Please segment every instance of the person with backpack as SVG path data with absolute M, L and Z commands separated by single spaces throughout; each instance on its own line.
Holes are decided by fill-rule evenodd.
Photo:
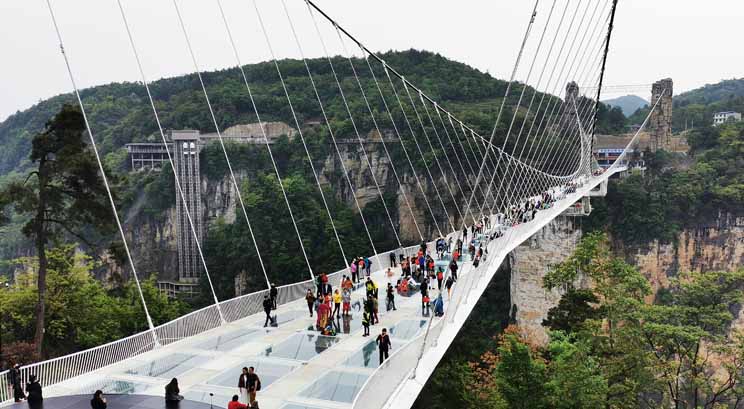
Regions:
M 439 268 L 437 273 L 436 276 L 438 287 L 438 289 L 441 293 L 442 288 L 443 276 L 444 275 L 442 270 L 443 269 Z
M 379 316 L 378 314 L 379 304 L 377 296 L 373 296 L 372 299 L 372 324 L 378 324 L 379 322 Z
M 374 292 L 375 286 L 373 282 L 370 277 L 367 277 L 367 279 L 365 285 L 366 293 L 367 297 L 370 297 L 374 295 Z
M 421 284 L 420 293 L 421 291 L 422 299 L 422 314 L 426 316 L 428 316 L 429 311 L 429 307 L 428 284 L 428 279 L 425 279 Z
M 437 296 L 437 297 L 434 303 L 434 313 L 436 317 L 441 317 L 444 315 L 443 306 L 443 301 L 441 293 Z
M 373 264 L 372 260 L 367 257 L 364 258 L 364 262 L 366 274 L 366 275 L 368 278 L 371 274 L 371 265 Z

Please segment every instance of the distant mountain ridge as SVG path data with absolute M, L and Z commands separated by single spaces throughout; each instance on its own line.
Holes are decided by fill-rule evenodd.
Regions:
M 604 103 L 611 106 L 620 108 L 625 116 L 629 117 L 639 109 L 645 106 L 650 102 L 636 95 L 628 95 L 602 101 Z
M 691 127 L 712 125 L 714 113 L 724 111 L 732 111 L 744 113 L 744 78 L 725 80 L 715 84 L 711 84 L 674 96 L 673 122 L 673 129 L 678 132 Z
M 683 106 L 693 104 L 698 104 L 705 105 L 739 97 L 744 97 L 744 78 L 736 79 L 724 80 L 715 84 L 706 84 L 705 86 L 677 95 L 674 99 L 675 105 L 679 105 Z

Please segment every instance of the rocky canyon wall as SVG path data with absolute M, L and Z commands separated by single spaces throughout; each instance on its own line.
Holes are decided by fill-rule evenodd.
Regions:
M 682 272 L 697 271 L 731 271 L 744 267 L 744 217 L 723 213 L 715 218 L 698 222 L 696 226 L 682 230 L 674 243 L 662 243 L 655 241 L 643 247 L 627 247 L 618 242 L 614 243 L 616 253 L 624 257 L 649 279 L 654 292 L 668 284 L 670 279 Z M 573 252 L 582 234 L 578 220 L 567 218 L 558 218 L 510 254 L 512 320 L 539 342 L 547 342 L 547 335 L 541 324 L 550 308 L 556 306 L 561 296 L 560 291 L 546 291 L 542 286 L 542 280 L 552 265 L 561 262 Z M 737 321 L 744 328 L 744 314 L 740 312 Z M 588 283 L 576 283 L 579 287 Z

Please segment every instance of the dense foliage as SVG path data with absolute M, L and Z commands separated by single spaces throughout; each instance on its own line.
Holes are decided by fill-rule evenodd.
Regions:
M 147 329 L 147 323 L 137 290 L 132 281 L 120 287 L 108 288 L 93 276 L 95 264 L 90 257 L 79 252 L 69 244 L 48 250 L 47 296 L 45 356 L 56 356 L 92 347 L 126 337 L 131 334 Z M 35 348 L 29 350 L 23 346 L 33 344 L 36 321 L 35 307 L 37 296 L 37 286 L 38 258 L 15 259 L 9 262 L 26 272 L 19 274 L 15 282 L 8 287 L 0 286 L 0 336 L 2 336 L 3 352 L 0 362 L 7 360 L 29 363 L 37 356 Z M 169 321 L 185 313 L 188 306 L 178 301 L 170 300 L 158 291 L 154 276 L 142 281 L 142 288 L 149 311 L 156 325 Z
M 680 158 L 666 152 L 644 152 L 647 168 L 645 174 L 638 173 L 611 183 L 607 198 L 594 201 L 597 212 L 590 216 L 589 228 L 608 228 L 614 238 L 630 245 L 643 244 L 655 239 L 667 242 L 673 241 L 680 229 L 703 220 L 708 220 L 718 216 L 719 212 L 741 213 L 744 209 L 744 124 L 732 124 L 719 127 L 706 127 L 692 130 L 687 137 L 691 149 L 688 158 Z
M 38 355 L 42 354 L 46 329 L 45 323 L 47 259 L 46 252 L 50 244 L 66 236 L 73 236 L 89 243 L 83 230 L 94 227 L 97 232 L 105 234 L 112 226 L 110 206 L 96 160 L 84 138 L 85 125 L 82 113 L 66 104 L 55 116 L 46 123 L 44 130 L 33 137 L 29 160 L 33 167 L 23 182 L 14 181 L 0 188 L 0 223 L 4 224 L 12 220 L 7 214 L 8 208 L 28 217 L 22 229 L 23 234 L 34 242 L 34 248 L 38 258 L 36 318 L 36 329 L 34 339 Z
M 729 307 L 744 300 L 744 271 L 691 273 L 675 278 L 649 305 L 650 284 L 637 270 L 611 255 L 606 237 L 601 234 L 591 234 L 584 237 L 571 257 L 554 267 L 545 277 L 544 285 L 548 290 L 559 288 L 564 294 L 559 305 L 552 309 L 544 324 L 549 328 L 550 341 L 545 345 L 536 344 L 528 333 L 516 327 L 510 327 L 494 339 L 495 345 L 485 347 L 476 359 L 456 366 L 448 356 L 427 386 L 417 407 L 504 408 L 700 408 L 729 407 L 743 398 L 744 343 L 740 332 L 731 328 L 734 317 Z M 574 286 L 579 277 L 591 281 L 591 289 L 579 289 Z M 431 393 L 438 399 L 431 402 L 422 397 Z M 460 336 L 474 336 L 466 329 Z

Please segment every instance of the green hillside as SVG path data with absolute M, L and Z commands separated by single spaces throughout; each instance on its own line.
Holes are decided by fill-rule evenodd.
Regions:
M 115 83 L 82 90 L 82 96 L 88 112 L 93 130 L 104 152 L 109 153 L 127 143 L 144 141 L 157 130 L 147 99 L 144 87 L 137 83 Z M 387 62 L 444 104 L 452 102 L 475 102 L 493 99 L 504 93 L 506 83 L 464 65 L 429 52 L 408 51 L 383 55 Z M 194 128 L 206 132 L 215 132 L 195 74 L 156 81 L 151 85 L 164 127 L 172 129 Z M 66 102 L 72 102 L 72 94 L 66 94 L 49 99 L 10 117 L 0 125 L 0 143 L 4 148 L 0 153 L 0 175 L 24 165 L 32 135 L 40 130 L 48 119 Z M 238 69 L 228 69 L 204 74 L 220 127 L 224 128 L 240 123 L 257 122 Z M 245 66 L 248 79 L 256 97 L 256 103 L 264 121 L 280 120 L 292 124 L 292 117 L 272 62 Z M 308 118 L 319 119 L 321 115 L 303 64 L 297 60 L 283 60 L 280 64 L 301 121 Z M 341 120 L 346 116 L 326 59 L 308 61 L 331 118 Z M 339 74 L 344 80 L 344 87 L 354 100 L 360 100 L 348 61 L 336 57 L 334 64 Z M 359 59 L 355 64 L 370 96 L 377 94 L 365 63 Z M 464 117 L 485 131 L 491 127 L 492 119 L 475 112 L 463 112 Z M 352 108 L 359 113 L 358 118 L 365 117 L 366 109 L 361 103 L 355 103 Z M 378 79 L 384 76 L 382 68 L 374 65 Z
M 405 75 L 408 79 L 480 132 L 490 134 L 507 83 L 468 66 L 430 52 L 410 50 L 402 52 L 389 52 L 382 55 L 389 65 Z M 95 135 L 103 152 L 109 154 L 129 143 L 150 140 L 157 129 L 143 85 L 137 83 L 115 83 L 82 90 L 82 95 Z M 192 74 L 152 82 L 152 89 L 163 125 L 167 129 L 196 129 L 206 132 L 214 132 L 214 127 L 196 76 Z M 4 148 L 0 153 L 0 176 L 24 167 L 31 137 L 66 102 L 73 102 L 72 94 L 64 94 L 44 101 L 0 123 L 0 143 Z M 221 129 L 240 123 L 257 122 L 251 104 L 238 69 L 226 69 L 203 74 Z M 282 121 L 293 125 L 293 120 L 273 63 L 266 62 L 246 66 L 245 70 L 256 99 L 256 103 L 264 121 Z M 304 66 L 300 60 L 281 60 L 280 65 L 301 122 L 322 117 Z M 309 63 L 326 109 L 338 133 L 351 135 L 352 127 L 326 59 L 312 59 Z M 373 127 L 347 60 L 337 56 L 333 62 L 360 126 L 365 133 Z M 379 120 L 385 112 L 368 68 L 364 60 L 354 60 L 355 66 Z M 381 65 L 372 64 L 390 105 L 395 103 Z M 513 107 L 522 88 L 518 83 L 512 90 L 510 98 Z M 396 121 L 405 128 L 401 115 L 396 114 Z M 403 92 L 401 83 L 397 81 L 398 92 Z M 509 118 L 512 112 L 508 110 L 504 117 Z
M 727 111 L 744 112 L 744 78 L 738 79 L 726 80 L 678 95 L 674 99 L 673 126 L 675 130 L 682 130 L 694 123 L 696 127 L 700 125 L 712 125 L 713 116 L 716 112 Z

